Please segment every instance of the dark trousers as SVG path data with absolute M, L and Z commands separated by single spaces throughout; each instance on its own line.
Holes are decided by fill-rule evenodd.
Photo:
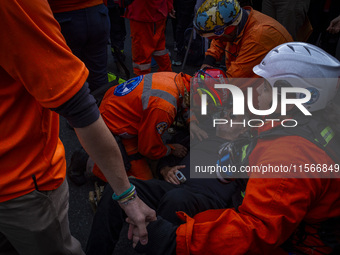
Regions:
M 179 1 L 175 1 L 174 3 L 176 12 L 176 26 L 175 33 L 176 45 L 178 49 L 178 53 L 182 56 L 184 56 L 185 52 L 185 46 L 187 46 L 183 43 L 185 42 L 184 33 L 187 28 L 192 26 L 194 15 L 194 9 L 196 2 L 195 0 L 184 0 Z
M 54 14 L 55 19 L 58 21 L 61 27 L 61 31 L 67 43 L 74 55 L 84 62 L 89 71 L 88 83 L 91 91 L 93 91 L 103 85 L 107 84 L 108 80 L 107 75 L 107 47 L 109 35 L 110 24 L 107 7 L 103 4 L 78 10 Z
M 197 187 L 192 188 L 189 184 L 174 185 L 165 181 L 153 179 L 146 181 L 131 179 L 130 181 L 135 185 L 139 197 L 150 207 L 155 210 L 158 215 L 176 225 L 183 223 L 177 217 L 175 211 L 185 211 L 189 216 L 193 216 L 200 212 L 210 209 L 219 209 L 228 207 L 231 196 L 235 192 L 235 187 L 234 183 L 223 185 L 216 180 L 216 185 L 212 188 L 217 189 L 223 189 L 216 192 L 205 190 L 198 191 Z M 118 240 L 126 216 L 117 202 L 113 201 L 111 197 L 113 193 L 111 187 L 107 184 L 93 220 L 92 227 L 88 241 L 86 251 L 86 255 L 99 254 L 104 255 L 106 254 L 111 255 Z M 216 194 L 223 194 L 223 196 L 216 196 Z
M 335 34 L 331 34 L 328 32 L 326 30 L 332 20 L 337 17 L 340 13 L 340 1 L 332 0 L 329 7 L 329 10 L 324 10 L 324 5 L 325 7 L 326 0 L 310 0 L 310 6 L 308 14 L 311 24 L 313 28 L 313 31 L 307 42 L 316 45 L 324 50 L 330 54 L 334 56 L 336 55 L 336 50 L 338 41 L 340 37 L 340 33 Z
M 124 11 L 125 10 L 121 8 L 116 4 L 111 5 L 113 6 L 108 6 L 109 11 L 110 23 L 111 24 L 110 33 L 111 47 L 115 47 L 119 50 L 124 50 L 124 44 L 126 36 L 126 31 L 125 20 L 122 16 Z

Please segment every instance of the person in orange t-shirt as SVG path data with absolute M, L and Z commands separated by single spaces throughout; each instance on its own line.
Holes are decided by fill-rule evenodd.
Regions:
M 2 21 L 0 25 L 0 79 L 1 83 L 0 92 L 1 103 L 0 108 L 0 237 L 0 253 L 31 254 L 38 255 L 61 254 L 84 254 L 79 243 L 70 233 L 67 214 L 68 208 L 68 185 L 65 179 L 66 171 L 65 150 L 59 138 L 59 114 L 65 117 L 74 128 L 83 147 L 100 167 L 114 190 L 118 202 L 124 193 L 130 194 L 128 204 L 120 204 L 126 213 L 132 217 L 135 224 L 139 227 L 145 243 L 147 243 L 146 221 L 155 218 L 155 213 L 139 199 L 127 177 L 117 144 L 101 117 L 94 98 L 90 95 L 86 81 L 88 71 L 83 63 L 72 54 L 61 33 L 59 24 L 54 18 L 47 0 L 18 1 L 3 1 L 0 6 L 0 14 Z
M 89 72 L 88 81 L 91 92 L 108 83 L 107 66 L 108 59 L 107 48 L 110 32 L 110 23 L 108 11 L 108 8 L 104 5 L 103 0 L 48 0 L 55 19 L 59 22 L 62 33 L 73 54 L 77 56 L 80 60 L 84 62 Z
M 272 103 L 272 89 L 281 89 L 280 84 L 285 84 L 285 87 L 304 88 L 311 92 L 311 98 L 303 105 L 313 116 L 305 116 L 293 105 L 287 105 L 287 115 L 280 119 L 291 118 L 313 121 L 317 125 L 307 126 L 312 129 L 320 125 L 327 126 L 327 132 L 321 132 L 318 141 L 297 136 L 273 136 L 261 137 L 262 132 L 282 128 L 268 121 L 262 127 L 257 128 L 259 133 L 254 148 L 248 152 L 248 166 L 288 166 L 293 165 L 306 167 L 311 171 L 295 172 L 277 172 L 265 175 L 258 172 L 250 172 L 243 199 L 238 207 L 218 210 L 208 210 L 191 217 L 181 211 L 178 215 L 185 223 L 177 226 L 161 218 L 148 224 L 149 243 L 145 246 L 140 245 L 137 233 L 133 235 L 133 244 L 137 250 L 149 254 L 174 254 L 176 249 L 176 254 L 333 254 L 338 254 L 340 245 L 337 237 L 340 215 L 340 182 L 339 165 L 334 156 L 322 149 L 325 145 L 321 138 L 327 143 L 338 139 L 339 133 L 338 123 L 333 120 L 339 118 L 339 111 L 331 102 L 335 97 L 339 84 L 340 62 L 318 47 L 305 43 L 294 42 L 280 45 L 270 51 L 260 64 L 254 67 L 254 72 L 266 80 L 258 87 L 260 111 L 269 109 Z M 327 172 L 313 171 L 312 165 L 326 167 Z M 306 93 L 296 92 L 296 99 L 306 97 Z M 279 106 L 273 114 L 278 118 L 281 110 Z M 136 228 L 129 231 L 135 232 Z

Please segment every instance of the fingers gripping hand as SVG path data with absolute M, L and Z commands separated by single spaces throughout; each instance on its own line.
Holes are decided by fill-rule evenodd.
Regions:
M 135 248 L 139 241 L 142 245 L 146 245 L 148 243 L 143 243 L 140 238 L 140 233 L 138 227 L 136 226 L 132 223 L 131 222 L 129 218 L 128 219 L 127 217 L 126 222 L 129 223 L 128 237 L 131 241 L 132 239 L 133 248 Z M 146 226 L 150 223 L 148 222 L 147 221 L 145 226 L 148 227 Z
M 156 215 L 155 211 L 150 208 L 141 200 L 137 197 L 136 199 L 125 205 L 121 205 L 121 206 L 127 215 L 128 216 L 127 220 L 130 225 L 128 234 L 128 238 L 132 240 L 132 232 L 131 225 L 133 225 L 136 230 L 134 230 L 138 232 L 139 239 L 140 241 L 143 245 L 147 244 L 148 240 L 148 235 L 146 227 L 148 222 L 156 220 Z
M 139 242 L 140 240 L 138 236 L 138 232 L 136 228 L 132 226 L 131 229 L 133 244 L 134 247 L 137 252 L 141 253 L 157 255 L 171 255 L 175 253 L 176 245 L 176 234 L 177 226 L 176 226 L 160 217 L 155 221 L 150 222 L 147 227 L 149 232 L 149 241 L 147 245 L 143 245 Z

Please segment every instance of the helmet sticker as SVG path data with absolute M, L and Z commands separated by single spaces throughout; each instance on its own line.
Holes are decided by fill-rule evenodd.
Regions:
M 195 17 L 195 25 L 199 30 L 206 31 L 212 31 L 225 26 L 230 25 L 238 18 L 240 11 L 240 6 L 237 1 L 231 0 L 208 0 L 202 4 L 197 13 Z
M 161 135 L 164 133 L 167 128 L 167 123 L 165 122 L 161 122 L 157 124 L 156 127 L 157 132 Z
M 128 94 L 132 91 L 139 85 L 143 78 L 142 74 L 141 76 L 135 77 L 117 86 L 114 91 L 114 95 L 119 96 L 124 96 Z
M 309 90 L 311 93 L 311 97 L 310 101 L 304 104 L 309 105 L 314 104 L 318 100 L 320 96 L 320 92 L 316 88 L 310 87 L 305 89 Z M 301 93 L 299 97 L 300 98 L 305 98 L 305 94 Z

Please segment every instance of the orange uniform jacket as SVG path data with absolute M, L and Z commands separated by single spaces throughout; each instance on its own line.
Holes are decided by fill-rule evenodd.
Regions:
M 292 234 L 302 220 L 308 223 L 319 223 L 328 219 L 340 216 L 340 179 L 279 178 L 275 179 L 253 178 L 256 174 L 252 174 L 247 185 L 245 197 L 238 213 L 234 209 L 216 210 L 211 210 L 198 214 L 193 219 L 181 212 L 180 216 L 187 222 L 177 229 L 177 254 L 287 254 L 279 246 L 285 242 Z M 287 165 L 294 164 L 301 165 L 315 163 L 335 165 L 325 152 L 310 142 L 300 137 L 292 136 L 278 138 L 274 140 L 259 140 L 249 159 L 249 165 Z M 307 245 L 318 245 L 320 241 L 309 236 L 303 243 Z M 321 254 L 306 247 L 303 251 L 306 254 Z M 324 252 L 330 252 L 322 248 L 316 248 Z M 316 231 L 309 229 L 312 233 Z
M 152 56 L 158 65 L 158 72 L 171 72 L 172 70 L 170 57 L 165 44 L 165 36 L 166 22 L 168 14 L 173 8 L 173 0 L 135 0 L 126 8 L 125 17 L 130 20 L 130 27 L 132 46 L 132 52 L 133 68 L 134 72 L 137 76 L 149 73 L 151 72 L 151 64 Z
M 138 139 L 138 152 L 151 159 L 158 159 L 169 154 L 171 149 L 163 143 L 161 136 L 166 129 L 173 123 L 179 107 L 181 107 L 181 100 L 179 100 L 179 94 L 184 95 L 184 86 L 189 87 L 191 76 L 182 73 L 178 74 L 170 72 L 160 72 L 136 77 L 116 87 L 111 88 L 105 95 L 101 104 L 100 109 L 103 119 L 113 134 L 121 136 L 124 139 Z
M 10 1 L 5 5 L 0 5 L 0 14 L 2 21 L 0 25 L 0 84 L 0 177 L 0 203 L 26 194 L 33 191 L 35 186 L 31 176 L 35 174 L 39 190 L 53 190 L 59 187 L 65 178 L 66 170 L 66 165 L 64 148 L 59 138 L 59 116 L 47 108 L 56 108 L 66 102 L 78 92 L 85 83 L 88 73 L 85 65 L 72 54 L 63 37 L 58 23 L 54 18 L 46 1 L 35 0 L 27 1 L 20 0 L 16 1 Z M 39 16 L 32 15 L 32 13 L 44 13 Z M 63 70 L 57 67 L 64 66 Z M 11 36 L 6 35 L 10 32 Z
M 219 61 L 225 52 L 225 62 L 227 69 L 226 73 L 228 78 L 254 78 L 259 77 L 254 74 L 252 70 L 255 65 L 259 64 L 268 52 L 276 46 L 286 42 L 292 41 L 292 37 L 282 25 L 272 18 L 248 7 L 244 8 L 250 11 L 247 21 L 243 30 L 234 42 L 222 42 L 217 40 L 213 40 L 209 49 L 207 50 L 206 55 L 210 55 Z

